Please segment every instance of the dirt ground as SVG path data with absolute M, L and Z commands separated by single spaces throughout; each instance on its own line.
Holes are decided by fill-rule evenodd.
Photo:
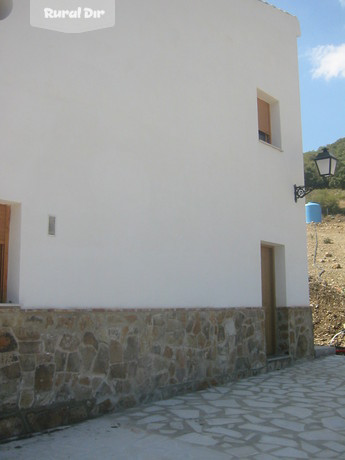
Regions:
M 322 345 L 327 345 L 335 334 L 345 328 L 345 216 L 336 216 L 324 218 L 322 223 L 318 224 L 307 224 L 308 257 L 309 273 L 310 301 L 313 313 L 314 332 L 315 344 Z M 337 345 L 345 346 L 345 336 Z

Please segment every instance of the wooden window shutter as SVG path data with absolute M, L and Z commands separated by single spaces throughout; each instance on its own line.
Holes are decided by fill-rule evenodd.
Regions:
M 269 143 L 271 143 L 271 134 L 270 111 L 270 107 L 269 103 L 266 102 L 258 98 L 257 97 L 258 115 L 259 137 L 260 139 L 264 140 Z
M 10 224 L 10 206 L 0 205 L 0 302 L 2 303 L 6 302 L 7 298 L 7 283 L 8 261 L 9 232 Z

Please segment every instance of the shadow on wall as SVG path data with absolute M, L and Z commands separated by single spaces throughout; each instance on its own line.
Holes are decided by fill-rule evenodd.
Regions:
M 6 19 L 10 14 L 12 10 L 13 6 L 13 0 L 0 0 L 0 20 Z

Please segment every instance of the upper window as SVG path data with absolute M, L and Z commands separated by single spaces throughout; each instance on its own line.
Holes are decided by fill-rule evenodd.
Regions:
M 257 96 L 258 126 L 258 136 L 259 140 L 272 145 L 281 149 L 280 113 L 279 108 L 279 102 L 275 99 L 263 92 L 258 89 Z

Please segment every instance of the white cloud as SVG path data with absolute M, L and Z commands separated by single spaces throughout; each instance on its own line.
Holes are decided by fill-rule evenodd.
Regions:
M 337 46 L 333 45 L 319 46 L 312 49 L 311 56 L 311 60 L 313 65 L 312 74 L 314 78 L 324 78 L 327 80 L 338 77 L 345 78 L 345 43 Z M 344 4 L 345 4 L 345 0 L 341 0 Z
M 340 5 L 345 8 L 345 0 L 339 0 Z

